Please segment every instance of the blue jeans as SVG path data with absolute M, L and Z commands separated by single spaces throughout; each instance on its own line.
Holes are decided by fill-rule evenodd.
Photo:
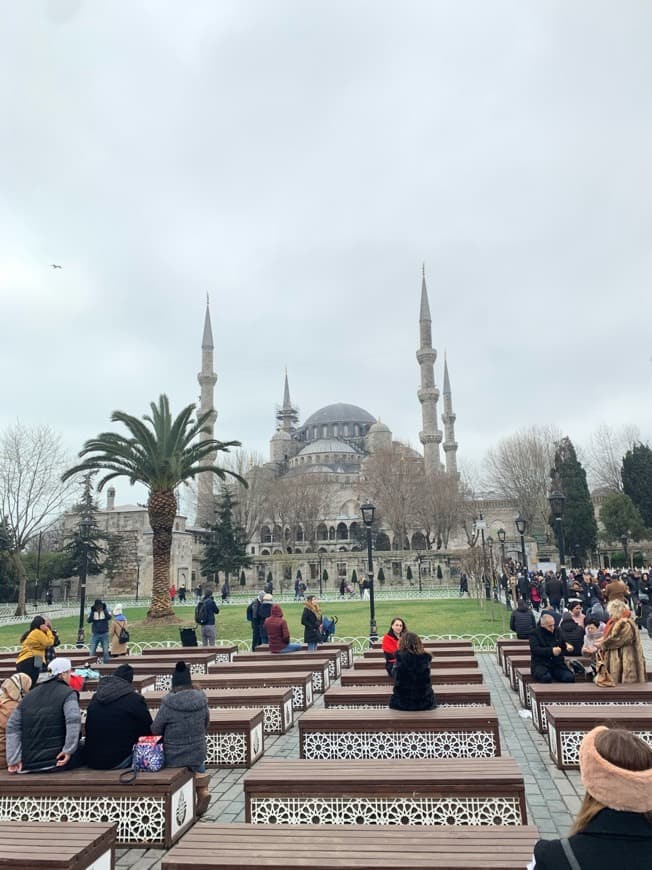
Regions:
M 312 642 L 314 643 L 307 642 L 307 647 L 308 651 L 316 651 L 318 646 L 317 642 Z
M 290 653 L 299 651 L 303 648 L 301 643 L 290 643 L 284 648 L 280 652 L 280 654 Z
M 110 662 L 109 646 L 110 648 L 109 639 L 109 633 L 107 632 L 103 634 L 92 633 L 89 646 L 90 656 L 92 657 L 96 655 L 98 646 L 102 645 L 102 656 L 104 664 Z

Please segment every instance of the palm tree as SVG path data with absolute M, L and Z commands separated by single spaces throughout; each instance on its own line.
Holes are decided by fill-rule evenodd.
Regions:
M 127 477 L 132 485 L 140 481 L 149 491 L 147 506 L 150 524 L 153 534 L 153 582 L 149 618 L 174 616 L 169 594 L 170 580 L 170 557 L 173 527 L 177 509 L 175 488 L 204 472 L 212 472 L 223 481 L 228 474 L 247 487 L 246 481 L 237 474 L 213 464 L 217 453 L 240 445 L 239 441 L 221 442 L 211 438 L 194 440 L 210 431 L 205 427 L 211 411 L 192 419 L 195 404 L 187 405 L 173 421 L 167 395 L 161 395 L 157 404 L 151 403 L 151 415 L 145 415 L 142 421 L 121 411 L 112 412 L 111 421 L 125 424 L 130 433 L 128 437 L 112 432 L 102 433 L 85 443 L 78 456 L 86 459 L 61 475 L 64 481 L 80 472 L 103 471 L 108 472 L 97 484 L 98 493 L 112 478 Z

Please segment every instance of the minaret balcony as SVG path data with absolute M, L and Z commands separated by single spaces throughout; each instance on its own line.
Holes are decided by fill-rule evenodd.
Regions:
M 422 404 L 429 401 L 437 402 L 440 394 L 439 389 L 435 387 L 429 388 L 423 388 L 418 390 L 417 395 L 419 400 Z
M 447 453 L 452 451 L 456 451 L 458 448 L 458 443 L 454 441 L 450 442 L 447 441 L 443 443 L 443 450 Z
M 425 446 L 427 444 L 441 444 L 443 435 L 441 431 L 437 430 L 436 432 L 432 433 L 420 432 L 419 435 L 420 442 Z
M 431 348 L 420 348 L 416 353 L 416 357 L 419 365 L 426 364 L 434 365 L 437 357 L 437 351 Z

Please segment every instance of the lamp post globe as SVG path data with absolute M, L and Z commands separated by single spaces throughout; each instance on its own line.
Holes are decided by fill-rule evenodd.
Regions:
M 367 534 L 367 571 L 369 591 L 370 611 L 370 644 L 375 643 L 378 639 L 378 634 L 375 615 L 374 580 L 371 528 L 374 522 L 375 508 L 373 504 L 366 502 L 361 507 L 361 513 Z
M 527 520 L 520 512 L 514 521 L 518 533 L 519 533 L 521 541 L 521 548 L 523 569 L 527 577 L 527 571 L 528 567 L 527 562 L 527 555 L 525 547 L 525 533 L 527 529 Z

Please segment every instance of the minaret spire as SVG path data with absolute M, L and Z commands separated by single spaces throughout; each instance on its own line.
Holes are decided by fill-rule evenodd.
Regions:
M 416 355 L 420 370 L 421 380 L 418 397 L 422 407 L 422 415 L 423 427 L 419 437 L 424 449 L 424 461 L 426 473 L 439 471 L 441 467 L 440 460 L 439 445 L 442 440 L 442 434 L 437 425 L 437 403 L 439 396 L 439 390 L 435 387 L 434 369 L 437 353 L 432 346 L 431 320 L 424 265 L 422 269 L 422 281 L 419 323 L 420 345 Z
M 445 354 L 444 363 L 443 400 L 443 408 L 442 421 L 444 425 L 444 429 L 445 437 L 443 445 L 443 449 L 445 453 L 446 471 L 450 476 L 458 476 L 456 456 L 458 445 L 455 439 L 454 427 L 456 416 L 453 411 L 452 396 L 446 356 Z
M 288 378 L 287 367 L 285 370 L 284 389 L 282 406 L 277 407 L 276 417 L 279 424 L 279 428 L 290 433 L 293 432 L 298 421 L 298 410 L 291 404 Z
M 198 375 L 198 382 L 200 386 L 200 399 L 199 416 L 208 413 L 209 417 L 205 424 L 207 431 L 200 434 L 199 438 L 201 442 L 214 439 L 214 430 L 217 414 L 214 405 L 214 388 L 217 381 L 217 376 L 214 370 L 214 347 L 209 306 L 209 298 L 207 294 L 202 341 L 202 361 L 201 370 Z M 214 520 L 215 505 L 214 500 L 214 474 L 210 472 L 203 472 L 198 475 L 198 496 L 196 524 L 201 527 L 208 527 Z M 216 463 L 216 454 L 212 453 L 206 460 L 205 464 L 210 467 Z

